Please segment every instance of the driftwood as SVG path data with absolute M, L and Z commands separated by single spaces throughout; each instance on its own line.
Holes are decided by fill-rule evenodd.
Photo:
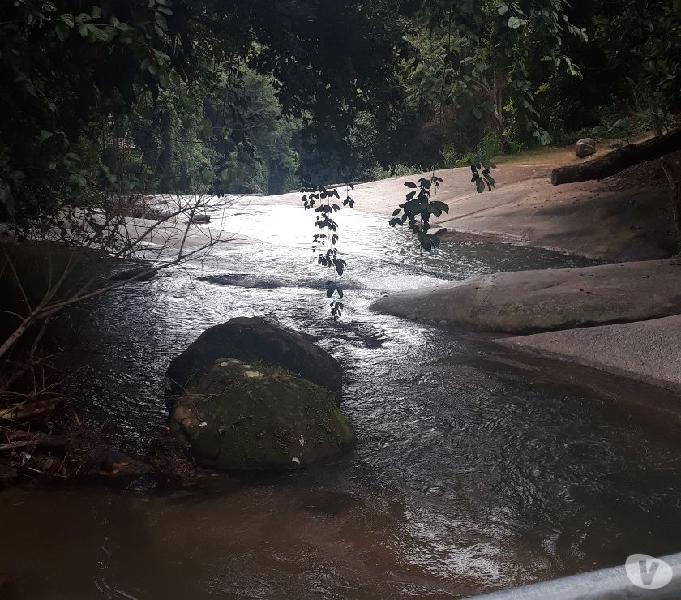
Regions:
M 18 403 L 6 408 L 0 409 L 0 421 L 16 422 L 32 418 L 52 411 L 64 398 L 56 397 L 45 400 L 33 401 L 25 401 Z
M 66 446 L 66 439 L 61 436 L 53 436 L 40 433 L 36 433 L 24 439 L 15 439 L 4 444 L 0 444 L 0 452 L 10 450 L 29 447 L 35 447 L 50 450 L 58 450 L 63 452 Z
M 629 144 L 602 157 L 578 164 L 566 166 L 554 169 L 551 173 L 551 183 L 555 186 L 568 183 L 603 179 L 614 175 L 634 165 L 653 160 L 674 152 L 681 150 L 681 128 L 666 134 L 638 144 Z

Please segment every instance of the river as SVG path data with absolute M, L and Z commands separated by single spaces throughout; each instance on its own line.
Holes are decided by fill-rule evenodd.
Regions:
M 497 271 L 584 265 L 586 261 L 550 252 L 466 239 L 448 241 L 434 254 L 422 254 L 406 232 L 390 229 L 385 218 L 344 209 L 338 218 L 341 251 L 349 266 L 343 277 L 345 309 L 341 322 L 332 321 L 323 288 L 327 276 L 310 249 L 314 229 L 312 213 L 270 198 L 244 198 L 210 225 L 240 234 L 239 238 L 148 282 L 135 283 L 78 313 L 78 347 L 71 352 L 79 372 L 72 382 L 74 406 L 84 420 L 105 424 L 102 434 L 129 451 L 143 453 L 168 418 L 163 399 L 163 376 L 168 363 L 207 327 L 237 316 L 262 316 L 311 335 L 341 361 L 345 370 L 344 409 L 356 430 L 357 448 L 337 464 L 281 476 L 245 480 L 221 476 L 198 488 L 171 492 L 144 489 L 112 490 L 95 485 L 43 490 L 15 488 L 0 493 L 0 571 L 13 576 L 15 597 L 32 599 L 337 598 L 453 598 L 622 563 L 631 552 L 661 554 L 681 549 L 681 462 L 678 447 L 584 387 L 567 385 L 545 373 L 513 366 L 511 358 L 482 337 L 372 313 L 367 306 L 382 293 Z

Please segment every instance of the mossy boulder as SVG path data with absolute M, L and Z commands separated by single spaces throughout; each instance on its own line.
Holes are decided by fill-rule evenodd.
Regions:
M 194 457 L 200 464 L 226 471 L 253 470 L 289 470 L 333 460 L 351 447 L 353 437 L 350 425 L 333 400 L 333 393 L 323 387 L 299 377 L 287 370 L 258 364 L 249 364 L 233 358 L 218 358 L 207 372 L 195 378 L 185 392 L 173 398 L 171 413 L 171 427 L 189 446 Z
M 170 384 L 169 395 L 176 395 L 191 385 L 193 380 L 201 377 L 212 368 L 214 361 L 219 358 L 232 358 L 251 363 L 255 362 L 274 367 L 282 367 L 297 376 L 308 380 L 333 392 L 336 402 L 340 401 L 342 370 L 339 363 L 328 353 L 298 333 L 272 324 L 260 318 L 234 318 L 226 323 L 212 327 L 203 332 L 186 350 L 172 361 L 167 371 L 167 378 Z

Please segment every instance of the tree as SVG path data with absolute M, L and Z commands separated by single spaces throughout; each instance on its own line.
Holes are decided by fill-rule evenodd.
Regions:
M 420 57 L 407 64 L 410 73 L 406 78 L 411 98 L 421 104 L 429 102 L 442 117 L 447 107 L 453 107 L 457 113 L 467 109 L 488 128 L 494 131 L 504 152 L 510 149 L 510 116 L 542 143 L 548 142 L 548 136 L 538 122 L 539 115 L 535 107 L 535 95 L 542 84 L 557 70 L 564 69 L 574 76 L 579 74 L 577 67 L 563 49 L 565 39 L 571 35 L 585 40 L 585 32 L 569 22 L 567 0 L 485 0 L 478 5 L 441 1 L 419 3 L 415 11 L 420 27 L 412 38 L 420 51 Z M 538 62 L 546 66 L 538 73 L 532 73 L 532 66 Z
M 133 103 L 140 89 L 158 90 L 173 67 L 167 19 L 172 13 L 167 0 L 145 3 L 64 1 L 59 2 L 18 0 L 0 6 L 0 132 L 0 203 L 8 215 L 29 215 L 58 206 L 60 198 L 79 196 L 97 174 L 97 165 L 90 164 L 87 157 L 78 152 L 79 141 L 86 132 L 111 116 L 117 116 Z
M 0 199 L 5 215 L 34 217 L 42 211 L 57 210 L 61 202 L 80 201 L 96 195 L 98 178 L 108 175 L 104 167 L 78 146 L 96 139 L 100 128 L 153 104 L 159 130 L 167 137 L 171 132 L 172 112 L 178 105 L 169 106 L 168 90 L 173 97 L 177 89 L 191 99 L 202 86 L 210 89 L 221 73 L 231 73 L 247 64 L 256 73 L 270 78 L 284 113 L 300 119 L 304 127 L 314 132 L 339 154 L 349 154 L 343 143 L 357 110 L 391 106 L 396 96 L 394 69 L 402 43 L 400 24 L 389 2 L 335 1 L 330 0 L 270 2 L 262 0 L 251 2 L 207 0 L 151 0 L 147 2 L 129 2 L 122 0 L 20 0 L 0 6 L 0 130 L 3 134 L 0 149 Z M 170 139 L 164 139 L 151 167 L 166 170 L 173 164 Z

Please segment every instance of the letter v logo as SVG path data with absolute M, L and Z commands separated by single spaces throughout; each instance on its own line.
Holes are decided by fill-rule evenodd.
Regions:
M 632 584 L 640 588 L 650 590 L 659 589 L 667 585 L 671 582 L 673 575 L 673 571 L 670 565 L 664 561 L 648 555 L 639 554 L 635 554 L 628 557 L 625 566 L 626 573 L 629 580 Z

